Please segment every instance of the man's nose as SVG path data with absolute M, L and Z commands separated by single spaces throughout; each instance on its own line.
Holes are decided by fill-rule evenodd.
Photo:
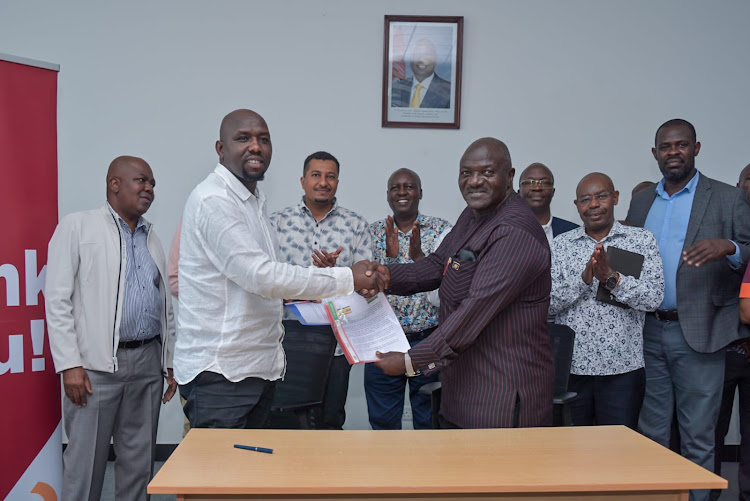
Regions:
M 470 185 L 475 186 L 481 184 L 484 179 L 481 175 L 481 174 L 477 172 L 473 172 L 469 177 L 469 181 Z
M 250 151 L 259 152 L 261 151 L 260 144 L 257 138 L 251 138 L 248 143 L 248 150 Z

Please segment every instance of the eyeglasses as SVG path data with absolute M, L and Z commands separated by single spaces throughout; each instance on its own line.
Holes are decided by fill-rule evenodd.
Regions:
M 585 195 L 578 198 L 576 200 L 578 204 L 586 206 L 590 204 L 594 198 L 600 203 L 605 202 L 612 196 L 613 192 L 609 191 L 604 191 L 606 192 L 601 192 L 594 195 L 593 196 L 589 195 Z
M 543 189 L 549 188 L 553 187 L 553 182 L 549 180 L 543 179 L 539 180 L 531 179 L 526 180 L 519 181 L 520 186 L 527 187 L 533 187 L 537 186 Z

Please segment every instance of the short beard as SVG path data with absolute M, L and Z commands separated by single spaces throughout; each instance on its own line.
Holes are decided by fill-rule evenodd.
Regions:
M 243 174 L 242 179 L 245 181 L 251 182 L 253 183 L 264 180 L 264 177 L 265 173 L 263 173 L 259 175 L 252 175 L 247 173 L 243 171 Z

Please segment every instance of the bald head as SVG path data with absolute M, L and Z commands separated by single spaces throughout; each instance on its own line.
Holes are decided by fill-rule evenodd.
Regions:
M 605 187 L 605 189 L 610 191 L 614 191 L 614 187 L 612 179 L 606 174 L 598 172 L 594 172 L 586 175 L 579 182 L 577 186 L 576 193 L 578 195 L 580 190 L 587 187 L 590 184 L 596 183 L 598 185 Z
M 252 110 L 240 109 L 232 112 L 225 116 L 221 123 L 220 130 L 220 137 L 215 146 L 221 164 L 229 170 L 251 193 L 255 193 L 257 182 L 263 180 L 265 174 L 269 167 L 272 156 L 272 147 L 270 133 L 264 118 Z
M 141 158 L 130 156 L 119 156 L 112 161 L 107 172 L 107 200 L 112 207 L 130 226 L 133 231 L 138 220 L 149 208 L 154 199 L 155 180 L 150 165 Z
M 511 165 L 511 159 L 507 146 L 497 139 L 488 137 L 474 141 L 467 149 L 460 161 L 459 187 L 466 202 L 477 218 L 492 212 L 504 203 L 512 191 L 514 171 Z
M 116 178 L 120 178 L 127 173 L 139 168 L 146 167 L 150 171 L 150 166 L 141 158 L 133 156 L 128 156 L 124 155 L 116 158 L 109 165 L 107 173 L 107 191 L 111 191 L 110 181 Z
M 737 187 L 743 190 L 746 194 L 748 198 L 748 201 L 750 201 L 750 163 L 741 171 L 738 182 Z
M 418 174 L 414 171 L 410 169 L 406 168 L 399 168 L 391 174 L 388 180 L 388 186 L 390 186 L 393 179 L 402 175 L 405 175 L 410 177 L 416 186 L 418 190 L 421 190 L 421 180 Z
M 266 129 L 268 128 L 266 123 L 262 116 L 252 110 L 244 109 L 238 109 L 227 114 L 223 119 L 221 123 L 219 137 L 220 141 L 226 142 L 233 132 L 249 121 L 255 121 L 261 123 Z
M 462 157 L 462 159 L 472 156 L 482 155 L 492 159 L 499 167 L 506 169 L 511 169 L 511 160 L 509 151 L 505 143 L 495 138 L 490 137 L 486 137 L 474 141 L 467 149 Z
M 519 181 L 523 181 L 525 179 L 542 179 L 546 178 L 550 180 L 554 185 L 554 177 L 550 169 L 545 165 L 541 163 L 536 162 L 531 164 L 526 168 L 522 172 L 519 177 Z
M 603 173 L 596 172 L 587 175 L 582 178 L 577 187 L 575 204 L 585 228 L 586 233 L 598 242 L 608 235 L 615 221 L 614 208 L 618 204 L 619 194 L 614 188 L 613 182 L 609 176 Z
M 645 190 L 651 188 L 655 187 L 657 183 L 656 183 L 652 181 L 643 181 L 639 183 L 632 189 L 631 196 L 633 196 L 640 192 Z

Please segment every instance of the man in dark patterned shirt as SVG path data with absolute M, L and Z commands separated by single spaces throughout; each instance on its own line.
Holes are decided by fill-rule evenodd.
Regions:
M 417 262 L 437 249 L 439 236 L 452 227 L 445 219 L 423 215 L 419 211 L 419 203 L 422 197 L 421 181 L 417 173 L 409 169 L 397 169 L 389 178 L 387 185 L 387 199 L 393 215 L 371 224 L 374 260 L 384 264 Z M 432 428 L 430 396 L 418 393 L 423 385 L 440 380 L 437 373 L 407 378 L 404 374 L 392 376 L 386 374 L 373 364 L 366 364 L 364 382 L 370 423 L 373 429 L 401 429 L 405 389 L 408 380 L 413 427 L 417 429 Z M 438 324 L 438 308 L 428 301 L 426 292 L 407 296 L 388 296 L 389 301 L 403 328 L 409 343 L 413 346 L 431 334 Z
M 405 295 L 440 287 L 440 325 L 429 337 L 405 353 L 382 353 L 378 366 L 388 374 L 413 374 L 417 369 L 428 373 L 440 369 L 443 388 L 440 421 L 442 427 L 480 428 L 545 426 L 552 422 L 553 363 L 546 320 L 551 286 L 549 245 L 542 229 L 534 215 L 519 195 L 512 191 L 514 171 L 506 144 L 494 138 L 483 138 L 472 143 L 460 159 L 459 187 L 468 206 L 442 244 L 434 253 L 415 263 L 390 265 L 390 293 Z
M 372 259 L 372 249 L 368 223 L 363 217 L 338 205 L 335 197 L 339 180 L 339 162 L 332 154 L 321 151 L 309 155 L 304 162 L 301 184 L 305 194 L 300 203 L 273 214 L 271 218 L 277 229 L 280 253 L 279 261 L 304 266 L 350 266 L 359 261 Z M 330 370 L 322 408 L 316 414 L 316 427 L 320 429 L 342 429 L 345 421 L 345 406 L 348 390 L 350 366 L 338 345 Z M 305 329 L 286 311 L 284 323 L 294 322 L 294 330 Z

